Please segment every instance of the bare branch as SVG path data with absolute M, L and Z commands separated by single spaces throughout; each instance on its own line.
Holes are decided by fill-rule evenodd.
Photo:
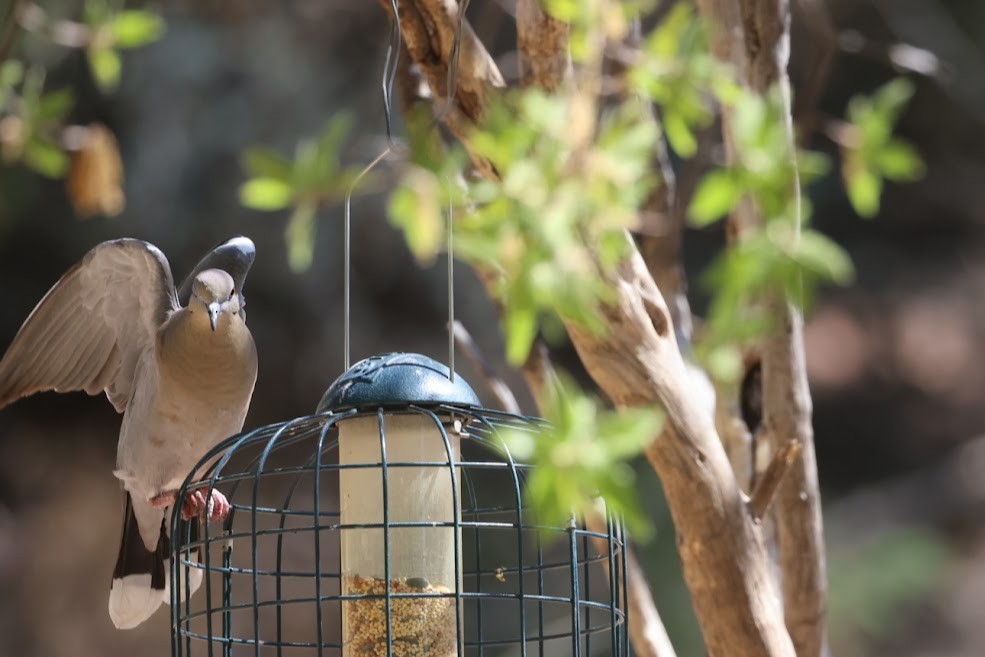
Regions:
M 640 566 L 633 548 L 627 541 L 624 548 L 627 570 L 628 616 L 631 620 L 628 627 L 633 650 L 637 657 L 677 657 L 656 607 L 645 574 Z M 605 535 L 609 530 L 602 516 L 596 514 L 586 516 L 586 526 L 589 530 Z M 591 540 L 600 553 L 606 553 L 609 549 L 607 539 L 594 535 Z M 609 574 L 609 560 L 602 560 L 607 574 Z
M 510 388 L 496 373 L 475 342 L 467 328 L 457 319 L 454 323 L 453 331 L 455 342 L 482 375 L 488 387 L 496 399 L 501 409 L 507 412 L 515 414 L 520 414 L 520 407 Z
M 802 449 L 801 443 L 795 438 L 787 442 L 783 449 L 775 453 L 772 461 L 758 481 L 750 499 L 750 506 L 755 520 L 762 520 L 765 516 L 779 486 L 790 467 Z
M 779 328 L 765 338 L 762 347 L 764 427 L 774 441 L 797 439 L 803 447 L 800 457 L 792 464 L 777 493 L 775 506 L 786 623 L 799 657 L 821 657 L 827 650 L 826 621 L 826 570 L 820 499 L 811 420 L 811 400 L 806 375 L 801 316 L 799 310 L 782 298 L 772 297 L 764 300 L 777 320 Z M 715 35 L 713 49 L 718 57 L 732 64 L 741 82 L 756 92 L 764 93 L 773 85 L 779 86 L 784 98 L 790 166 L 795 167 L 794 142 L 786 67 L 789 50 L 789 8 L 786 0 L 771 2 L 741 0 L 738 4 L 723 0 L 697 0 L 701 11 L 713 26 Z M 733 238 L 742 233 L 761 230 L 763 220 L 752 201 L 747 198 L 737 205 L 730 218 L 730 231 Z M 735 158 L 730 112 L 726 109 L 722 114 L 728 157 Z M 784 445 L 773 442 L 773 450 L 780 451 Z
M 803 24 L 811 37 L 811 56 L 805 80 L 798 87 L 798 95 L 793 113 L 793 120 L 798 132 L 798 143 L 805 146 L 809 145 L 818 124 L 817 107 L 821 94 L 828 79 L 832 62 L 838 47 L 838 37 L 828 9 L 822 0 L 796 0 L 795 5 L 800 11 L 803 17 Z
M 14 46 L 20 28 L 19 21 L 19 17 L 25 0 L 12 0 L 0 23 L 0 64 L 6 60 Z
M 548 90 L 554 90 L 571 74 L 571 63 L 567 47 L 569 29 L 567 23 L 558 20 L 546 14 L 542 8 L 539 0 L 518 0 L 516 10 L 516 22 L 521 82 L 523 86 L 538 86 Z
M 468 148 L 469 130 L 480 121 L 489 96 L 498 88 L 505 87 L 505 83 L 495 63 L 467 22 L 463 20 L 459 31 L 458 3 L 451 1 L 423 0 L 398 0 L 401 33 L 406 50 L 423 75 L 432 91 L 438 112 L 451 132 Z M 457 73 L 453 95 L 448 96 L 448 65 L 457 42 Z M 495 169 L 490 162 L 470 151 L 473 163 L 480 172 L 488 176 L 496 176 Z M 381 0 L 382 5 L 389 13 L 393 10 L 387 0 Z

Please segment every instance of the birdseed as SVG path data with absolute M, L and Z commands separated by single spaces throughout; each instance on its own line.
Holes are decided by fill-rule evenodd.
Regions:
M 457 631 L 455 599 L 450 597 L 391 598 L 390 611 L 393 657 L 457 657 Z M 346 657 L 387 657 L 386 599 L 381 598 L 347 600 L 343 604 L 344 641 Z M 386 580 L 356 575 L 345 577 L 345 593 L 352 595 L 386 595 Z M 452 593 L 448 587 L 430 584 L 425 578 L 399 578 L 390 580 L 390 593 Z

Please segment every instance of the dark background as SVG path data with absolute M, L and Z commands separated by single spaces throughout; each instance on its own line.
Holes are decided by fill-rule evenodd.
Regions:
M 928 164 L 925 179 L 906 186 L 887 184 L 879 217 L 865 222 L 851 212 L 835 169 L 811 189 L 815 225 L 848 248 L 858 276 L 851 288 L 825 290 L 811 315 L 806 334 L 829 549 L 831 631 L 836 654 L 971 657 L 985 652 L 985 435 L 985 266 L 982 259 L 985 187 L 985 3 L 876 0 L 826 3 L 838 32 L 853 31 L 866 44 L 861 53 L 837 52 L 818 107 L 825 116 L 840 117 L 850 96 L 872 90 L 899 72 L 888 55 L 899 41 L 936 53 L 942 63 L 936 78 L 911 75 L 918 89 L 898 132 L 914 142 Z M 302 275 L 289 271 L 283 237 L 286 215 L 253 212 L 238 205 L 236 190 L 245 177 L 238 158 L 245 146 L 268 145 L 290 154 L 297 140 L 317 133 L 333 113 L 350 110 L 356 118 L 345 156 L 352 165 L 368 162 L 383 145 L 384 120 L 379 84 L 388 32 L 384 11 L 374 2 L 185 0 L 161 5 L 169 29 L 162 41 L 125 55 L 121 88 L 108 97 L 96 92 L 82 54 L 50 46 L 33 35 L 22 35 L 17 53 L 49 66 L 48 86 L 70 85 L 79 95 L 73 122 L 104 121 L 119 138 L 126 174 L 127 208 L 118 219 L 77 220 L 60 182 L 46 180 L 18 166 L 0 165 L 0 345 L 6 345 L 47 287 L 98 241 L 124 236 L 147 239 L 166 252 L 178 279 L 213 245 L 235 234 L 249 235 L 259 251 L 246 291 L 261 367 L 247 428 L 309 413 L 342 366 L 341 206 L 320 211 L 314 266 Z M 0 656 L 169 655 L 166 613 L 135 631 L 117 632 L 104 608 L 118 539 L 122 497 L 112 471 L 119 419 L 104 399 L 46 393 L 0 412 Z M 384 216 L 385 194 L 358 199 L 353 208 L 353 358 L 382 351 L 411 349 L 445 360 L 443 265 L 420 269 Z M 657 537 L 640 552 L 655 585 L 656 600 L 682 657 L 703 655 L 680 575 L 669 521 L 654 503 Z M 467 267 L 457 269 L 458 315 L 503 373 L 497 319 Z M 505 76 L 515 76 L 511 26 L 499 4 L 485 1 L 470 8 L 477 31 L 499 54 Z M 818 45 L 798 10 L 795 17 L 791 68 L 797 88 Z M 716 230 L 687 234 L 687 265 L 695 280 L 722 241 Z M 643 465 L 640 486 L 647 497 L 659 497 L 658 481 Z M 76 3 L 45 4 L 53 16 L 78 17 Z M 489 404 L 493 401 L 467 363 L 459 368 Z M 818 136 L 813 146 L 833 152 L 833 144 Z M 701 309 L 702 289 L 694 282 L 693 302 Z M 520 394 L 519 378 L 507 375 Z

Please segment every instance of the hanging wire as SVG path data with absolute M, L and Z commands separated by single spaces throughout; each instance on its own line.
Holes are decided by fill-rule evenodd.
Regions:
M 455 380 L 455 347 L 454 334 L 455 318 L 454 295 L 454 254 L 453 231 L 454 209 L 453 199 L 449 198 L 448 207 L 447 230 L 446 238 L 447 244 L 447 294 L 448 316 L 448 357 L 449 379 L 453 384 Z
M 402 39 L 399 21 L 399 12 L 397 0 L 390 0 L 392 15 L 390 38 L 386 53 L 382 81 L 382 91 L 384 107 L 387 139 L 388 148 L 392 148 L 394 144 L 392 132 L 392 91 L 398 68 Z
M 350 365 L 350 356 L 351 314 L 350 305 L 351 277 L 351 201 L 354 191 L 363 178 L 385 158 L 391 151 L 390 145 L 371 161 L 355 178 L 347 191 L 344 207 L 344 236 L 343 240 L 344 256 L 344 298 L 343 302 L 344 308 L 344 370 L 348 370 Z
M 399 12 L 397 0 L 391 0 L 390 4 L 393 16 L 381 83 L 386 124 L 387 146 L 356 177 L 347 190 L 344 203 L 344 228 L 343 247 L 344 251 L 343 278 L 344 297 L 343 302 L 344 342 L 344 370 L 348 370 L 351 362 L 351 201 L 355 190 L 364 177 L 371 171 L 395 149 L 392 131 L 392 91 L 398 68 L 402 37 L 399 25 Z
M 343 274 L 344 370 L 348 370 L 351 363 L 351 203 L 354 192 L 361 181 L 384 159 L 396 149 L 392 131 L 392 92 L 397 72 L 402 41 L 397 0 L 389 0 L 393 16 L 381 83 L 384 107 L 387 138 L 387 146 L 357 176 L 347 190 L 344 205 L 344 230 L 343 243 L 344 255 Z M 449 199 L 447 233 L 448 352 L 449 378 L 453 383 L 455 378 L 454 305 L 453 202 Z M 446 84 L 445 106 L 436 114 L 432 129 L 441 121 L 451 105 L 458 78 L 461 45 L 465 16 L 470 0 L 463 0 L 459 6 L 456 28 L 452 46 Z

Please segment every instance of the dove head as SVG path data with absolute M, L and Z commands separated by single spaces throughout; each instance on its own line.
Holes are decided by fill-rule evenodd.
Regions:
M 208 269 L 198 274 L 193 283 L 190 304 L 201 303 L 208 314 L 212 331 L 216 330 L 220 315 L 226 314 L 230 316 L 238 314 L 241 308 L 241 299 L 238 292 L 235 288 L 234 279 L 226 272 L 219 269 Z

